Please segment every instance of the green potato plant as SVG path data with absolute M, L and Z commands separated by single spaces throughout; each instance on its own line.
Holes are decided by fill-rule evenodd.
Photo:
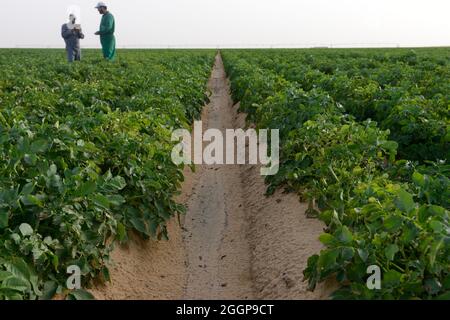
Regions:
M 309 258 L 304 274 L 311 290 L 320 282 L 333 276 L 340 286 L 330 297 L 337 299 L 450 299 L 450 223 L 449 219 L 450 173 L 447 162 L 449 147 L 449 130 L 448 108 L 450 69 L 448 48 L 415 50 L 360 49 L 348 50 L 227 50 L 223 54 L 226 69 L 231 79 L 234 100 L 241 102 L 241 108 L 259 128 L 279 129 L 281 141 L 281 165 L 277 175 L 267 178 L 269 195 L 279 186 L 296 193 L 310 204 L 307 214 L 321 219 L 326 225 L 325 233 L 320 236 L 324 249 Z M 381 269 L 381 289 L 372 290 L 367 285 L 368 267 L 375 265 Z
M 173 200 L 183 180 L 182 168 L 172 163 L 170 154 L 174 144 L 171 140 L 171 131 L 176 128 L 188 128 L 194 119 L 199 117 L 202 107 L 206 101 L 206 85 L 214 59 L 214 51 L 123 51 L 117 63 L 106 63 L 96 60 L 94 51 L 87 51 L 83 64 L 66 65 L 62 52 L 50 50 L 2 50 L 0 56 L 1 73 L 0 78 L 0 299 L 50 299 L 60 293 L 68 299 L 89 299 L 93 298 L 86 290 L 69 290 L 66 285 L 68 267 L 76 264 L 81 270 L 83 288 L 89 287 L 94 279 L 109 281 L 108 261 L 115 242 L 127 242 L 129 232 L 136 232 L 145 238 L 168 239 L 166 224 L 168 220 L 184 213 L 184 207 Z

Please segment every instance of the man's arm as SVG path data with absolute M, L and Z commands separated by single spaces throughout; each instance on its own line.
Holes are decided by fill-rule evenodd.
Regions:
M 69 37 L 73 35 L 73 34 L 72 30 L 69 29 L 65 23 L 62 27 L 62 29 L 61 34 L 64 39 L 68 39 Z
M 77 29 L 77 34 L 79 39 L 84 39 L 85 37 L 83 33 L 81 27 L 78 31 Z
M 103 18 L 101 23 L 99 32 L 97 33 L 100 35 L 105 35 L 112 34 L 113 27 L 114 23 L 114 18 L 110 13 Z

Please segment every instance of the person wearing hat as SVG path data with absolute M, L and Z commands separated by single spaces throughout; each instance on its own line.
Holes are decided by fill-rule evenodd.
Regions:
M 61 34 L 65 42 L 68 62 L 79 61 L 81 60 L 81 54 L 80 39 L 84 39 L 84 34 L 82 33 L 81 26 L 76 24 L 76 17 L 74 14 L 70 14 L 69 18 L 69 22 L 62 26 Z
M 100 30 L 95 33 L 95 35 L 99 35 L 102 47 L 103 55 L 105 59 L 110 61 L 114 60 L 116 53 L 116 42 L 114 34 L 115 30 L 115 21 L 113 16 L 107 9 L 107 5 L 103 2 L 99 2 L 95 8 L 98 9 L 99 13 L 103 15 L 100 26 Z

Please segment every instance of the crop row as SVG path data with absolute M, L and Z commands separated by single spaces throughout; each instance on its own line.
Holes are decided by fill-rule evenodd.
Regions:
M 325 92 L 342 105 L 346 113 L 353 115 L 359 122 L 368 119 L 376 120 L 382 130 L 390 129 L 390 138 L 399 143 L 399 156 L 406 159 L 424 161 L 448 158 L 450 138 L 448 116 L 450 100 L 450 66 L 448 49 L 434 49 L 436 50 L 401 51 L 378 50 L 368 51 L 354 50 L 318 51 L 314 54 L 306 53 L 301 54 L 290 50 L 272 52 L 263 51 L 252 56 L 253 63 L 276 79 L 277 76 L 294 83 L 306 92 L 314 90 Z
M 107 63 L 94 58 L 96 53 L 87 51 L 83 63 L 67 65 L 59 51 L 33 51 L 3 50 L 0 56 L 0 192 L 0 299 L 43 299 L 66 293 L 67 267 L 75 265 L 81 269 L 83 286 L 88 286 L 93 278 L 110 279 L 107 264 L 115 240 L 127 241 L 129 231 L 133 230 L 145 237 L 167 238 L 166 222 L 173 217 L 184 212 L 184 208 L 172 200 L 183 180 L 182 168 L 173 164 L 170 158 L 172 146 L 171 133 L 174 128 L 188 127 L 193 119 L 198 117 L 206 99 L 206 86 L 214 56 L 211 51 L 122 51 L 118 63 Z M 87 292 L 73 290 L 69 298 L 87 298 Z
M 276 50 L 272 51 L 224 51 L 223 56 L 227 72 L 231 79 L 234 100 L 241 102 L 241 108 L 259 128 L 280 129 L 281 149 L 281 162 L 279 174 L 268 179 L 270 192 L 281 186 L 297 193 L 310 204 L 307 215 L 320 217 L 327 227 L 320 240 L 326 246 L 320 253 L 310 257 L 304 274 L 312 291 L 319 282 L 334 276 L 341 286 L 332 296 L 338 299 L 450 299 L 450 226 L 449 221 L 450 169 L 446 162 L 448 150 L 448 77 L 449 64 L 447 52 L 421 52 L 419 56 L 413 52 L 348 50 L 344 51 L 322 50 Z M 380 290 L 372 290 L 366 285 L 368 267 L 378 265 L 383 275 Z M 390 78 L 398 73 L 398 78 L 375 84 L 375 79 Z M 407 106 L 411 101 L 424 102 L 411 108 Z M 374 92 L 369 93 L 372 83 Z

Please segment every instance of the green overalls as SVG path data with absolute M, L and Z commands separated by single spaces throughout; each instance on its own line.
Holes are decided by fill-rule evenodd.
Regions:
M 104 58 L 111 61 L 114 60 L 116 51 L 116 42 L 114 34 L 115 30 L 115 21 L 113 15 L 108 12 L 103 15 L 101 22 L 100 29 L 100 39 Z

